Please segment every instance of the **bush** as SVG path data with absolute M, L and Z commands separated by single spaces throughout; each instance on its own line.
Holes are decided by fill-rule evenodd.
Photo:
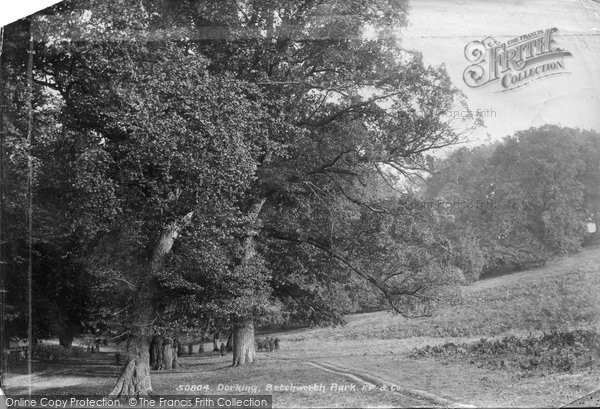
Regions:
M 585 330 L 578 330 L 567 332 L 553 332 L 537 337 L 531 336 L 524 338 L 519 338 L 515 336 L 508 336 L 498 340 L 490 340 L 483 338 L 475 343 L 457 345 L 451 342 L 440 346 L 428 346 L 413 351 L 412 357 L 421 357 L 445 358 L 452 357 L 470 358 L 470 362 L 482 367 L 493 369 L 511 368 L 522 371 L 555 372 L 567 372 L 595 365 L 594 356 L 600 355 L 600 335 L 594 332 Z

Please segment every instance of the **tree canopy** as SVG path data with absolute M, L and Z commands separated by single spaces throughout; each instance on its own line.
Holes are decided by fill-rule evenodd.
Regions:
M 504 270 L 526 265 L 539 260 L 545 260 L 553 255 L 562 255 L 579 251 L 587 235 L 587 222 L 598 222 L 598 185 L 600 152 L 598 146 L 600 140 L 596 132 L 549 125 L 521 131 L 497 144 L 469 149 L 464 148 L 441 160 L 434 175 L 428 181 L 426 196 L 431 199 L 441 198 L 449 202 L 455 201 L 463 205 L 454 207 L 451 211 L 461 224 L 475 233 L 478 243 L 473 251 L 483 253 L 486 262 L 482 266 L 484 271 Z
M 314 323 L 337 323 L 350 308 L 352 288 L 371 285 L 372 305 L 384 305 L 408 316 L 428 314 L 435 304 L 456 296 L 453 289 L 464 278 L 444 233 L 445 219 L 426 209 L 418 214 L 404 211 L 408 205 L 421 206 L 419 199 L 400 190 L 401 180 L 420 176 L 432 165 L 431 151 L 457 143 L 474 121 L 455 122 L 445 113 L 465 102 L 442 67 L 427 67 L 418 52 L 403 50 L 396 30 L 406 23 L 406 1 L 237 1 L 233 2 L 147 0 L 138 2 L 79 0 L 61 3 L 14 30 L 3 68 L 11 77 L 15 95 L 24 90 L 23 51 L 18 40 L 32 33 L 37 42 L 33 69 L 35 125 L 34 136 L 36 243 L 52 242 L 56 255 L 90 276 L 89 289 L 100 302 L 87 305 L 89 322 L 101 322 L 112 334 L 127 333 L 132 337 L 130 379 L 122 378 L 114 393 L 144 393 L 151 389 L 144 365 L 148 334 L 174 334 L 210 325 L 240 328 L 239 345 L 254 323 L 275 322 L 292 318 Z M 21 122 L 26 108 L 16 104 L 4 120 L 14 128 L 7 144 L 15 175 L 23 181 L 27 148 Z M 233 354 L 235 363 L 253 359 L 252 346 Z M 24 194 L 16 185 L 10 202 L 16 204 Z

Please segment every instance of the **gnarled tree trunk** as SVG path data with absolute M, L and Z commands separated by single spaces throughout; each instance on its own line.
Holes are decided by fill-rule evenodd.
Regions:
M 152 285 L 144 285 L 136 294 L 133 332 L 127 342 L 126 361 L 127 363 L 115 386 L 108 396 L 147 396 L 152 390 L 150 371 L 150 337 L 144 333 L 143 328 L 147 327 L 153 315 L 153 311 L 151 301 Z
M 173 369 L 173 364 L 174 356 L 177 356 L 174 352 L 173 341 L 170 339 L 166 339 L 164 343 L 163 342 L 162 359 L 161 368 L 167 370 Z
M 60 328 L 59 337 L 59 343 L 62 347 L 67 348 L 71 348 L 74 338 L 79 335 L 80 331 L 79 330 L 79 326 L 66 321 Z
M 218 352 L 220 349 L 220 332 L 215 332 L 213 338 L 213 351 Z
M 60 334 L 59 337 L 59 345 L 65 348 L 69 349 L 72 347 L 73 339 L 74 339 L 73 335 L 69 333 L 64 333 L 66 334 Z
M 163 360 L 163 337 L 156 335 L 152 339 L 150 346 L 150 365 L 152 369 L 156 370 L 160 369 L 161 364 Z
M 229 353 L 230 352 L 233 350 L 233 332 L 230 332 L 229 336 L 227 340 L 226 349 Z
M 149 347 L 147 336 L 135 336 L 130 339 L 127 353 L 128 363 L 122 373 L 113 389 L 110 393 L 110 396 L 141 396 L 148 395 L 152 390 L 150 375 L 150 370 Z
M 190 212 L 180 220 L 169 224 L 162 233 L 154 249 L 149 265 L 149 276 L 143 279 L 141 284 L 135 290 L 134 312 L 132 318 L 132 334 L 129 341 L 127 353 L 128 362 L 112 391 L 109 396 L 139 396 L 148 395 L 152 390 L 150 374 L 150 352 L 149 337 L 147 333 L 155 315 L 151 300 L 155 290 L 154 277 L 161 271 L 166 257 L 169 253 L 181 229 L 191 222 L 193 212 Z
M 234 325 L 233 336 L 233 366 L 240 366 L 251 363 L 256 362 L 256 354 L 254 336 L 254 326 L 251 319 L 247 319 Z
M 177 354 L 175 349 L 173 349 L 173 355 L 172 368 L 175 369 L 179 367 L 179 363 L 178 354 Z
M 232 341 L 233 345 L 233 366 L 240 366 L 251 363 L 256 362 L 256 352 L 254 334 L 254 327 L 252 317 L 248 317 L 238 320 L 234 325 Z M 251 222 L 251 226 L 242 245 L 243 257 L 238 268 L 246 269 L 256 254 L 254 239 L 258 233 L 259 225 L 259 216 L 267 198 L 261 198 L 253 204 L 252 208 L 249 214 Z

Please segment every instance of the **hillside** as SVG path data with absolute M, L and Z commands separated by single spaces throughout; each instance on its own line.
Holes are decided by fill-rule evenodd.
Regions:
M 319 344 L 330 341 L 357 340 L 394 340 L 403 339 L 410 344 L 415 344 L 415 337 L 434 338 L 458 337 L 463 338 L 474 338 L 496 336 L 504 334 L 524 334 L 562 329 L 581 328 L 600 329 L 600 247 L 594 247 L 574 256 L 551 262 L 540 268 L 480 281 L 463 288 L 463 297 L 454 305 L 442 307 L 431 317 L 416 319 L 407 319 L 390 312 L 379 312 L 351 315 L 347 317 L 347 325 L 334 328 L 313 328 L 277 334 L 279 338 L 303 349 L 315 341 Z
M 335 328 L 316 328 L 276 334 L 282 341 L 282 352 L 287 357 L 315 363 L 366 379 L 382 379 L 412 390 L 435 395 L 457 403 L 485 407 L 558 407 L 573 401 L 597 389 L 600 377 L 596 364 L 585 368 L 556 371 L 539 368 L 538 372 L 494 365 L 498 359 L 488 361 L 476 355 L 446 354 L 428 357 L 414 355 L 418 349 L 440 347 L 448 343 L 474 347 L 487 342 L 490 346 L 510 334 L 515 342 L 527 342 L 537 336 L 554 331 L 569 331 L 575 329 L 587 329 L 598 332 L 600 321 L 600 248 L 591 248 L 577 255 L 552 262 L 541 268 L 481 281 L 464 288 L 462 300 L 455 305 L 440 309 L 432 318 L 409 319 L 387 312 L 349 315 L 347 325 Z M 508 357 L 518 362 L 529 359 L 526 355 Z

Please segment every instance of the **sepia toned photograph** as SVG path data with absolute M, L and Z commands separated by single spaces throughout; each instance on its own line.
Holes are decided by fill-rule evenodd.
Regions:
M 550 408 L 600 406 L 600 0 L 24 0 L 0 5 L 0 408 Z

